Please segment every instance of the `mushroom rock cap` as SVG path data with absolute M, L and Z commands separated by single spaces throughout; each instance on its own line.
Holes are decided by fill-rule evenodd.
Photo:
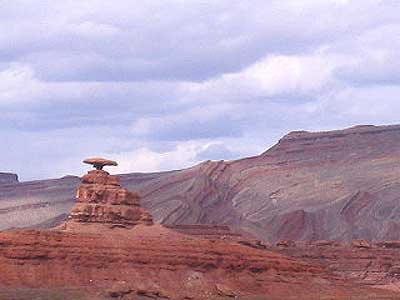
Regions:
M 93 167 L 101 171 L 104 166 L 116 166 L 118 165 L 116 161 L 109 160 L 102 158 L 90 158 L 86 159 L 82 162 L 88 164 L 93 165 Z

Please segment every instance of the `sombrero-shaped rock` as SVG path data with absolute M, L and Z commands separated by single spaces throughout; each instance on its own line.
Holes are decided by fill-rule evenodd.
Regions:
M 89 159 L 85 159 L 83 162 L 87 164 L 93 165 L 93 167 L 99 170 L 103 170 L 101 169 L 105 166 L 116 166 L 118 165 L 116 161 L 109 160 L 102 158 L 87 158 Z

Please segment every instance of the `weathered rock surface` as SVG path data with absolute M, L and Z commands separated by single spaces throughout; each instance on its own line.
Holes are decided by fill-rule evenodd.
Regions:
M 350 241 L 355 239 L 378 240 L 400 240 L 400 202 L 398 198 L 400 191 L 400 125 L 392 126 L 362 126 L 344 130 L 317 133 L 293 132 L 281 139 L 278 144 L 259 156 L 234 161 L 206 162 L 185 170 L 148 174 L 129 174 L 120 176 L 122 184 L 126 189 L 138 191 L 142 198 L 141 203 L 152 214 L 155 221 L 170 225 L 181 224 L 225 224 L 249 231 L 260 239 L 273 241 L 282 240 L 316 240 L 320 239 Z M 72 206 L 77 182 L 70 181 L 67 189 L 66 180 L 14 184 L 11 191 L 8 186 L 0 186 L 0 207 L 13 212 L 1 211 L 0 228 L 35 225 L 40 222 L 36 216 L 42 216 L 42 223 L 46 218 L 44 211 L 49 210 L 49 218 L 55 218 L 54 210 L 66 214 Z M 32 203 L 43 206 L 39 208 L 34 207 L 19 211 L 14 209 Z M 59 198 L 70 199 L 68 203 L 57 202 Z M 48 195 L 56 192 L 55 201 Z
M 116 166 L 118 165 L 116 161 L 106 159 L 102 158 L 88 158 L 83 161 L 84 163 L 92 165 L 92 166 L 98 170 L 102 170 L 104 166 Z
M 357 240 L 348 244 L 344 244 L 332 241 L 291 241 L 290 246 L 284 246 L 280 241 L 273 246 L 267 244 L 265 249 L 287 255 L 314 265 L 324 266 L 335 274 L 343 278 L 357 282 L 363 285 L 367 285 L 400 292 L 400 241 L 389 241 L 376 243 L 372 243 L 362 240 Z
M 200 223 L 227 224 L 241 228 L 252 233 L 260 239 L 273 241 L 282 240 L 318 240 L 323 239 L 343 241 L 350 241 L 356 239 L 379 240 L 393 240 L 400 239 L 400 163 L 400 126 L 363 126 L 345 130 L 317 133 L 292 133 L 280 140 L 278 144 L 259 156 L 235 161 L 207 162 L 186 170 L 157 174 L 139 174 L 125 175 L 121 177 L 124 187 L 137 189 L 143 198 L 142 202 L 152 213 L 156 221 L 168 224 L 183 224 Z
M 396 290 L 400 268 L 395 258 L 391 266 L 386 263 L 386 255 L 395 256 L 399 247 L 398 242 L 388 242 L 375 245 L 363 240 L 356 240 L 346 248 L 336 242 L 326 241 L 300 244 L 290 240 L 278 242 L 275 247 L 268 243 L 253 239 L 225 225 L 174 225 L 169 228 L 159 225 L 154 225 L 150 214 L 140 206 L 138 195 L 121 187 L 118 177 L 112 176 L 105 171 L 97 169 L 82 177 L 77 193 L 77 198 L 67 222 L 53 230 L 21 230 L 0 232 L 0 299 L 79 299 L 83 300 L 106 299 L 134 300 L 145 299 L 207 299 L 278 300 L 282 299 L 311 300 L 383 299 L 390 300 L 400 299 L 400 291 Z M 368 270 L 377 270 L 369 282 L 364 274 L 365 266 Z M 370 257 L 370 250 L 378 247 L 384 250 L 374 252 L 374 256 Z M 326 246 L 330 248 L 322 254 L 317 250 Z M 356 265 L 349 272 L 348 261 Z M 363 260 L 368 259 L 372 261 L 365 265 Z M 385 280 L 388 275 L 392 280 Z
M 21 227 L 41 228 L 46 227 L 52 227 L 61 224 L 67 217 L 75 203 L 75 199 L 76 189 L 79 183 L 79 177 L 68 176 L 60 179 L 34 181 L 28 182 L 23 182 L 1 185 L 0 190 L 0 230 Z
M 257 249 L 228 240 L 216 239 L 210 240 L 180 234 L 157 225 L 149 226 L 139 225 L 129 229 L 106 229 L 100 224 L 94 224 L 81 231 L 84 225 L 75 223 L 73 227 L 63 231 L 43 231 L 27 230 L 0 232 L 0 267 L 2 271 L 0 278 L 0 299 L 34 299 L 32 295 L 38 295 L 36 299 L 79 299 L 83 300 L 106 299 L 196 299 L 291 300 L 316 300 L 381 299 L 392 300 L 399 299 L 399 293 L 376 289 L 344 279 L 317 265 L 313 265 L 266 250 Z
M 6 173 L 0 172 L 0 185 L 5 184 L 11 184 L 18 183 L 18 176 L 16 174 L 10 173 Z
M 78 189 L 76 197 L 76 203 L 70 214 L 68 223 L 73 222 L 94 223 L 109 224 L 113 226 L 132 226 L 140 224 L 149 225 L 153 224 L 151 215 L 139 205 L 139 196 L 136 192 L 131 192 L 121 187 L 118 177 L 110 175 L 107 171 L 97 169 L 89 172 L 81 178 L 81 184 Z
M 193 224 L 188 225 L 164 225 L 165 227 L 170 229 L 174 231 L 189 235 L 199 236 L 203 238 L 220 238 L 239 239 L 242 237 L 251 238 L 248 232 L 243 232 L 239 230 L 234 230 L 230 227 L 226 225 L 211 225 Z

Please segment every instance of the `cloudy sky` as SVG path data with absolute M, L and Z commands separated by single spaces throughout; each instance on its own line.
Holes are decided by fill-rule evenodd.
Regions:
M 328 130 L 362 124 L 385 124 L 400 123 L 400 0 L 242 0 L 145 0 L 72 0 L 0 0 L 0 111 L 1 171 L 17 172 L 23 180 L 58 177 L 68 174 L 80 175 L 88 168 L 81 164 L 81 159 L 92 156 L 103 156 L 120 161 L 120 167 L 113 172 L 155 171 L 183 168 L 208 159 L 229 159 L 258 154 L 272 145 L 283 135 L 292 130 Z

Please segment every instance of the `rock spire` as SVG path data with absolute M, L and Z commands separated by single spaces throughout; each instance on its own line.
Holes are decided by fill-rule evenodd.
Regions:
M 97 158 L 95 159 L 88 159 L 83 162 L 91 164 L 97 169 L 89 172 L 81 178 L 81 183 L 77 191 L 76 199 L 76 203 L 70 214 L 68 222 L 109 224 L 113 227 L 124 227 L 128 228 L 138 224 L 153 225 L 152 217 L 144 208 L 140 207 L 140 199 L 138 194 L 124 189 L 121 185 L 118 177 L 110 174 L 102 169 L 104 166 L 117 165 L 117 163 L 112 161 Z

